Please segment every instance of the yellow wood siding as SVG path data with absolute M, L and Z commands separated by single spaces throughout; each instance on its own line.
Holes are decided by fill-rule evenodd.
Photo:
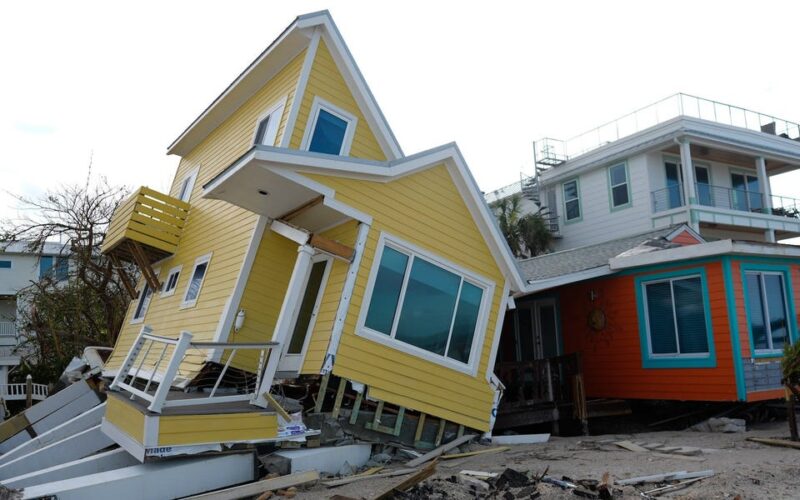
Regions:
M 386 157 L 378 143 L 363 114 L 359 108 L 337 66 L 324 42 L 320 41 L 301 103 L 295 128 L 292 134 L 290 147 L 294 149 L 300 148 L 314 97 L 318 96 L 334 105 L 347 111 L 357 117 L 358 121 L 349 156 L 384 161 Z
M 304 374 L 319 374 L 327 350 L 348 269 L 350 264 L 335 258 L 332 262 L 333 266 L 330 272 L 325 289 L 321 298 L 318 312 L 308 345 L 307 353 L 300 371 Z M 358 223 L 353 221 L 340 225 L 321 234 L 325 237 L 350 246 L 354 246 L 357 234 Z
M 493 393 L 485 378 L 486 371 L 505 281 L 501 271 L 472 218 L 446 167 L 441 165 L 387 183 L 383 183 L 314 174 L 306 174 L 311 178 L 336 190 L 337 199 L 373 216 L 373 220 L 334 367 L 334 374 L 368 384 L 371 396 L 434 415 L 481 430 L 488 430 Z M 355 329 L 381 230 L 399 237 L 493 281 L 495 288 L 476 375 L 470 376 L 356 335 Z
M 233 291 L 257 218 L 255 214 L 225 202 L 200 198 L 201 187 L 250 148 L 258 119 L 263 112 L 286 97 L 286 102 L 277 135 L 276 144 L 280 143 L 294 99 L 305 50 L 278 72 L 273 78 L 209 135 L 180 162 L 171 191 L 172 196 L 177 196 L 180 184 L 186 174 L 199 167 L 199 172 L 190 198 L 191 210 L 175 255 L 159 263 L 161 278 L 165 277 L 170 268 L 183 264 L 175 295 L 162 299 L 158 293 L 154 294 L 143 323 L 152 326 L 156 334 L 173 337 L 177 336 L 180 330 L 188 330 L 199 340 L 212 340 L 226 302 Z M 179 309 L 191 275 L 195 259 L 211 252 L 213 253 L 199 298 L 195 306 L 187 309 Z M 108 369 L 118 368 L 142 326 L 129 324 L 135 307 L 129 307 L 125 322 L 117 341 L 113 355 L 107 364 Z M 189 377 L 201 366 L 204 359 L 203 355 L 196 355 L 181 366 L 181 373 Z
M 120 399 L 121 396 L 110 394 L 107 400 L 105 415 L 105 419 L 139 443 L 143 443 L 144 425 L 145 417 L 140 411 L 131 404 L 126 403 Z
M 252 441 L 272 439 L 277 437 L 277 417 L 271 413 L 235 413 L 200 415 L 163 415 L 159 417 L 159 425 L 158 446 L 171 446 L 210 443 L 222 443 L 240 441 Z

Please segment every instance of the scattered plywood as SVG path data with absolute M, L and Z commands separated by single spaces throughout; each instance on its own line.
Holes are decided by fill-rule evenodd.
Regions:
M 269 491 L 279 490 L 312 482 L 319 480 L 319 473 L 315 471 L 308 471 L 300 473 L 292 474 L 259 481 L 221 490 L 206 493 L 190 497 L 184 500 L 236 500 L 251 497 Z
M 374 479 L 392 477 L 410 474 L 420 470 L 417 468 L 406 468 L 400 469 L 383 473 L 377 473 L 368 475 L 362 474 L 352 476 L 340 479 L 325 481 L 320 483 L 327 487 L 334 487 L 370 479 Z
M 762 438 L 752 437 L 748 437 L 747 440 L 750 441 L 773 446 L 785 447 L 797 449 L 800 449 L 800 442 L 798 442 L 780 439 Z
M 633 452 L 646 452 L 650 451 L 646 448 L 638 445 L 630 441 L 621 441 L 613 443 L 619 447 L 629 450 Z
M 501 447 L 489 448 L 475 451 L 445 455 L 442 455 L 440 458 L 444 460 L 448 460 L 452 459 L 469 457 L 477 455 L 498 453 L 510 450 L 510 447 L 504 446 L 506 447 Z
M 425 467 L 401 482 L 390 487 L 373 497 L 373 500 L 382 500 L 392 498 L 394 497 L 396 493 L 405 491 L 434 474 L 436 470 L 436 462 L 435 460 Z
M 470 441 L 477 437 L 475 434 L 469 434 L 455 439 L 445 444 L 440 446 L 429 452 L 417 458 L 413 459 L 406 463 L 406 467 L 417 467 L 433 459 L 442 455 L 446 452 Z
M 647 476 L 636 477 L 617 481 L 616 483 L 621 486 L 655 482 L 662 482 L 680 480 L 710 477 L 714 475 L 714 470 L 705 470 L 696 472 L 678 471 Z

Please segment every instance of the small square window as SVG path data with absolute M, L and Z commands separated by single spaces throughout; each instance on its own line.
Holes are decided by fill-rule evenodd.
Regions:
M 195 262 L 185 293 L 183 300 L 181 304 L 181 308 L 187 308 L 196 305 L 208 268 L 211 257 L 211 254 L 209 254 L 198 258 Z
M 351 114 L 339 108 L 316 97 L 312 105 L 312 110 L 309 116 L 309 124 L 306 129 L 302 148 L 312 152 L 347 156 L 349 152 L 357 122 L 357 118 Z
M 261 115 L 257 121 L 258 123 L 253 141 L 253 145 L 275 146 L 279 127 L 286 101 L 286 96 L 281 101 L 269 108 L 265 113 Z
M 162 298 L 171 296 L 175 293 L 177 286 L 182 266 L 176 266 L 169 271 L 167 278 L 163 281 L 162 286 L 161 292 L 160 294 Z
M 0 269 L 10 269 L 11 267 L 11 261 L 5 260 L 0 260 Z

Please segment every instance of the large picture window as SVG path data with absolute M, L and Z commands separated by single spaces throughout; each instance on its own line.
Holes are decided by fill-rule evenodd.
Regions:
M 711 326 L 711 320 L 704 269 L 698 269 L 638 277 L 636 281 L 642 351 L 645 367 L 653 368 L 662 367 L 704 367 L 715 366 L 715 354 Z
M 385 339 L 397 346 L 409 346 L 413 352 L 433 355 L 449 364 L 455 362 L 467 365 L 471 362 L 475 341 L 480 335 L 484 307 L 491 295 L 490 284 L 405 244 L 384 239 L 379 246 L 377 265 L 373 270 L 372 285 L 368 308 L 363 323 L 364 329 L 379 340 Z
M 752 271 L 745 272 L 747 313 L 752 342 L 756 352 L 768 353 L 773 351 L 779 353 L 790 340 L 788 304 L 783 272 Z

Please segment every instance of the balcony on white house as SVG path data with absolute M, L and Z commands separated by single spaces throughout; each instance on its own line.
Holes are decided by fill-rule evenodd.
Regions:
M 17 345 L 18 340 L 17 333 L 17 327 L 15 322 L 9 321 L 0 321 L 0 346 L 13 346 Z

